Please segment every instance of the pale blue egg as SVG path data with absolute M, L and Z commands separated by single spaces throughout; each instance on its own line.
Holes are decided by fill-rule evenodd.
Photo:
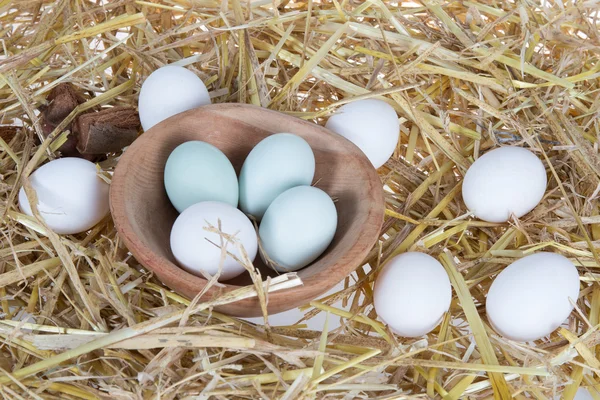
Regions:
M 165 187 L 169 198 L 174 207 L 180 212 L 197 203 L 207 201 L 218 201 L 237 207 L 239 194 L 237 177 L 234 169 L 228 158 L 217 148 L 207 143 L 200 141 L 189 141 L 178 146 L 170 155 L 165 166 L 164 177 Z
M 327 249 L 334 237 L 337 226 L 337 213 L 335 205 L 329 195 L 320 189 L 309 186 L 300 186 L 288 190 L 281 194 L 271 203 L 264 215 L 259 228 L 259 235 L 263 250 L 266 254 L 276 265 L 272 265 L 280 272 L 294 271 L 303 268 L 315 260 Z
M 240 188 L 240 209 L 260 220 L 269 206 L 280 194 L 289 189 L 298 186 L 311 184 L 315 173 L 315 159 L 311 148 L 305 140 L 293 134 L 285 133 L 278 133 L 270 136 L 258 143 L 250 153 L 246 159 L 241 170 L 239 180 Z

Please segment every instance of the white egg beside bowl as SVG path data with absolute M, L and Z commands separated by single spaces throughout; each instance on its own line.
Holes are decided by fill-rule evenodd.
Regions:
M 394 108 L 382 100 L 372 99 L 366 99 L 352 102 L 341 107 L 328 120 L 325 127 L 353 142 L 369 159 L 375 168 L 381 167 L 392 155 L 398 143 L 400 131 L 399 119 Z
M 540 252 L 522 258 L 514 262 L 504 269 L 494 280 L 488 292 L 486 302 L 486 310 L 489 322 L 496 331 L 503 336 L 512 340 L 525 342 L 539 339 L 548 335 L 564 323 L 574 308 L 572 303 L 577 301 L 580 289 L 580 281 L 577 269 L 571 261 L 560 254 L 545 252 Z
M 42 166 L 32 173 L 29 178 L 32 186 L 36 193 L 38 200 L 37 206 L 41 216 L 50 229 L 59 234 L 73 234 L 87 231 L 103 219 L 109 212 L 109 185 L 97 176 L 96 164 L 80 158 L 61 158 L 52 161 Z M 26 215 L 34 216 L 24 188 L 21 188 L 19 194 L 19 207 Z
M 478 218 L 486 221 L 499 223 L 508 221 L 512 215 L 520 218 L 535 208 L 543 198 L 546 189 L 547 181 L 546 171 L 543 164 L 539 158 L 529 150 L 519 147 L 502 147 L 490 151 L 478 158 L 469 168 L 464 178 L 462 188 L 463 199 L 468 209 Z
M 172 65 L 167 65 L 156 70 L 149 75 L 143 83 L 139 95 L 138 105 L 141 124 L 145 131 L 162 121 L 176 114 L 205 105 L 211 104 L 210 96 L 206 87 L 200 78 L 191 71 L 183 67 Z
M 426 334 L 433 330 L 441 321 L 450 306 L 452 297 L 452 290 L 449 278 L 444 268 L 439 261 L 429 255 L 418 252 L 407 252 L 394 257 L 383 267 L 376 280 L 374 288 L 374 304 L 377 314 L 396 334 L 406 337 L 418 337 Z

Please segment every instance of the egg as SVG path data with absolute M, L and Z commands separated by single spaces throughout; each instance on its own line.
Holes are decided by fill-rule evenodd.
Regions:
M 398 335 L 406 337 L 418 337 L 426 334 L 433 330 L 441 321 L 444 315 L 449 309 L 452 297 L 452 291 L 449 278 L 443 266 L 434 258 L 426 254 L 417 252 L 407 252 L 393 258 L 386 263 L 377 277 L 374 288 L 374 306 L 378 316 Z
M 210 97 L 207 88 L 199 77 L 191 71 L 181 66 L 167 65 L 156 70 L 149 75 L 143 83 L 139 95 L 139 116 L 143 129 L 147 130 L 162 121 L 176 114 L 211 103 Z
M 169 156 L 166 163 L 164 173 L 164 181 L 167 194 L 174 207 L 181 212 L 193 204 L 205 201 L 217 201 L 227 203 L 237 208 L 239 193 L 237 175 L 229 159 L 216 147 L 201 141 L 190 141 L 177 146 Z
M 590 392 L 592 391 L 596 393 L 594 394 L 599 394 L 599 390 L 594 388 L 593 386 L 589 388 L 590 389 L 583 387 L 579 387 L 576 392 L 573 398 L 573 400 L 594 400 L 594 398 Z M 554 396 L 554 400 L 562 400 L 564 396 L 560 395 Z
M 524 257 L 506 267 L 494 280 L 488 292 L 486 303 L 486 310 L 488 319 L 493 328 L 504 337 L 517 341 L 531 341 L 539 339 L 548 335 L 560 326 L 567 318 L 574 308 L 570 301 L 577 301 L 579 294 L 580 287 L 578 271 L 571 261 L 559 254 L 545 252 L 541 252 Z
M 49 162 L 39 168 L 30 175 L 29 179 L 38 199 L 38 211 L 48 227 L 58 234 L 73 234 L 89 230 L 106 216 L 109 211 L 109 185 L 97 176 L 96 164 L 80 158 L 61 158 Z M 21 188 L 19 194 L 19 206 L 23 213 L 34 216 L 24 188 Z
M 256 256 L 258 245 L 256 232 L 252 223 L 241 211 L 229 204 L 211 201 L 194 204 L 178 216 L 172 228 L 170 238 L 171 249 L 175 258 L 182 268 L 195 275 L 202 276 L 201 270 L 213 276 L 217 274 L 221 263 L 222 242 L 225 246 L 225 250 L 241 260 L 241 253 L 239 245 L 242 245 L 247 255 L 252 262 Z M 244 266 L 228 253 L 222 264 L 222 270 L 218 280 L 224 281 L 239 275 L 245 271 Z M 206 229 L 212 227 L 218 228 L 220 223 L 220 232 L 233 236 L 239 242 L 227 241 L 216 232 L 211 232 Z
M 582 385 L 575 393 L 575 397 L 573 397 L 573 400 L 594 400 L 595 398 L 592 394 L 593 392 L 596 396 L 600 394 L 600 388 L 598 388 L 594 386 L 582 387 L 586 383 L 582 383 Z M 557 396 L 553 398 L 556 400 L 560 400 L 564 397 L 560 396 Z
M 315 159 L 311 148 L 305 140 L 298 136 L 287 133 L 278 133 L 270 136 L 258 143 L 249 154 L 242 167 L 239 179 L 240 208 L 246 213 L 261 219 L 268 207 L 276 197 L 285 191 L 297 186 L 310 185 L 313 179 L 315 170 Z
M 381 167 L 392 155 L 398 143 L 400 126 L 398 117 L 394 108 L 382 100 L 372 99 L 366 99 L 352 102 L 341 107 L 328 120 L 325 127 L 349 140 L 359 147 L 371 162 L 375 168 Z
M 469 168 L 464 178 L 462 189 L 463 199 L 468 209 L 478 218 L 490 222 L 507 222 L 513 213 L 518 219 L 534 209 L 544 196 L 547 183 L 547 178 L 544 166 L 540 159 L 529 150 L 519 147 L 501 147 L 488 152 L 476 160 Z
M 260 224 L 259 231 L 259 237 L 264 251 L 270 260 L 275 263 L 274 268 L 280 272 L 296 271 L 308 265 L 320 256 L 327 248 L 333 239 L 337 226 L 337 214 L 335 206 L 328 194 L 317 188 L 309 186 L 299 186 L 288 190 L 277 197 L 267 209 Z

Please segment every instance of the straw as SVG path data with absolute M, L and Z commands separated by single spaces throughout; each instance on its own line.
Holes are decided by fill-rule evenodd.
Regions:
M 561 394 L 571 400 L 579 388 L 598 388 L 600 368 L 600 257 L 600 161 L 598 145 L 600 137 L 600 40 L 597 2 L 499 1 L 280 0 L 17 1 L 0 0 L 0 243 L 0 393 L 4 398 L 127 399 L 137 398 L 186 399 L 445 398 L 549 399 Z M 118 236 L 110 217 L 88 232 L 75 235 L 55 235 L 38 216 L 26 216 L 17 205 L 22 187 L 31 201 L 36 199 L 29 177 L 39 166 L 61 155 L 56 152 L 70 135 L 69 126 L 82 112 L 118 106 L 136 106 L 141 83 L 153 70 L 167 64 L 182 65 L 197 74 L 207 85 L 213 102 L 244 102 L 271 108 L 322 125 L 341 105 L 373 97 L 385 101 L 397 111 L 400 123 L 399 143 L 391 159 L 378 171 L 385 191 L 386 209 L 380 240 L 339 292 L 315 299 L 302 308 L 305 317 L 286 327 L 258 325 L 217 312 L 218 305 L 257 295 L 264 311 L 270 291 L 300 284 L 292 273 L 263 284 L 258 273 L 252 275 L 254 285 L 215 299 L 188 299 L 170 290 L 133 258 Z M 495 277 L 510 263 L 540 250 L 563 254 L 577 266 L 581 277 L 581 294 L 574 311 L 560 330 L 526 345 L 502 338 L 489 326 L 485 310 L 486 295 Z M 373 305 L 373 285 L 383 264 L 405 251 L 423 251 L 441 260 L 454 286 L 452 306 L 440 325 L 423 338 L 404 338 L 394 334 L 377 315 Z M 508 145 L 531 148 L 546 165 L 549 181 L 545 197 L 533 212 L 503 225 L 474 219 L 461 199 L 461 180 L 471 163 L 491 148 Z M 46 139 L 40 115 L 49 92 L 60 83 L 71 82 L 85 99 Z M 110 153 L 99 164 L 99 175 L 108 182 L 121 153 Z M 306 329 L 320 313 L 327 313 L 327 324 Z M 398 313 L 411 304 L 398 304 Z

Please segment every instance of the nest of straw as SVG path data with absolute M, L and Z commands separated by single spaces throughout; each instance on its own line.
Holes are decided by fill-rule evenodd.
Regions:
M 5 398 L 117 399 L 268 398 L 485 398 L 550 398 L 559 393 L 571 399 L 579 387 L 593 388 L 599 384 L 600 290 L 598 279 L 600 160 L 598 153 L 600 90 L 599 5 L 593 1 L 387 1 L 191 0 L 137 1 L 0 0 L 0 148 L 0 310 L 0 394 Z M 140 83 L 152 70 L 172 62 L 194 70 L 209 87 L 214 102 L 254 103 L 319 123 L 340 104 L 368 96 L 387 100 L 401 116 L 401 140 L 393 157 L 379 172 L 386 189 L 387 212 L 381 239 L 361 268 L 345 280 L 345 289 L 305 306 L 305 320 L 325 312 L 342 325 L 332 332 L 303 329 L 304 320 L 286 328 L 253 324 L 213 312 L 213 305 L 256 294 L 251 286 L 210 303 L 198 298 L 193 302 L 168 290 L 134 260 L 120 241 L 109 217 L 90 232 L 73 236 L 57 236 L 21 213 L 14 199 L 34 168 L 56 155 L 55 151 L 67 138 L 66 124 L 86 109 L 136 104 Z M 567 324 L 547 338 L 528 344 L 510 342 L 495 334 L 485 319 L 485 295 L 494 277 L 510 262 L 543 248 L 568 256 L 580 269 L 582 293 Z M 424 339 L 398 338 L 377 320 L 372 304 L 372 287 L 379 265 L 389 257 L 408 250 L 420 250 L 440 259 L 448 270 L 455 290 L 451 309 L 439 327 Z M 492 224 L 470 218 L 459 195 L 461 175 L 480 153 L 502 144 L 528 146 L 545 161 L 551 180 L 543 201 L 532 213 L 506 224 Z M 44 142 L 38 112 L 51 88 L 68 81 L 88 94 L 84 102 Z M 121 154 L 110 154 L 99 166 L 110 173 Z M 346 310 L 331 306 L 341 299 Z

